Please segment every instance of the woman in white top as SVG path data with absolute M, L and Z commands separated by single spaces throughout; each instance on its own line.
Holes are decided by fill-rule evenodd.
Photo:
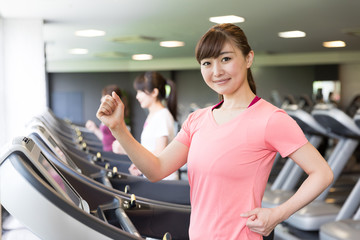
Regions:
M 172 141 L 176 134 L 175 124 L 177 112 L 177 99 L 174 81 L 165 79 L 159 72 L 145 72 L 136 78 L 134 82 L 134 87 L 137 92 L 136 99 L 140 102 L 141 107 L 148 110 L 148 114 L 144 124 L 143 130 L 141 136 L 141 144 L 147 149 L 156 155 L 159 155 L 164 148 Z M 128 171 L 133 175 L 142 175 L 142 173 L 132 164 Z M 179 176 L 178 172 L 175 172 L 163 179 L 168 180 L 178 180 Z M 116 140 L 112 148 L 117 149 L 121 148 Z M 119 153 L 123 153 L 122 150 L 113 150 Z

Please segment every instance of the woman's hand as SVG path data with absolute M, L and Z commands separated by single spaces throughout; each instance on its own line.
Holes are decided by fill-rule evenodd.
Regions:
M 126 127 L 124 120 L 124 105 L 121 100 L 119 96 L 114 92 L 112 92 L 112 96 L 108 95 L 104 96 L 101 104 L 98 110 L 96 115 L 99 120 L 104 124 L 110 128 L 110 130 L 113 130 L 123 125 Z
M 246 225 L 251 231 L 258 233 L 263 236 L 268 236 L 276 226 L 278 224 L 282 221 L 279 214 L 275 209 L 276 208 L 256 208 L 252 210 L 241 214 L 241 217 L 248 218 Z
M 128 169 L 131 175 L 137 176 L 141 176 L 142 174 L 142 172 L 133 164 L 128 168 L 130 169 Z
M 97 128 L 96 124 L 92 121 L 90 120 L 89 119 L 86 123 L 86 125 L 85 125 L 88 130 L 92 132 L 96 132 L 95 131 Z

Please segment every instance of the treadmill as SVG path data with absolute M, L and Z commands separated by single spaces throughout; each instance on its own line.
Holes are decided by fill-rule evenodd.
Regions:
M 294 194 L 294 190 L 302 175 L 303 171 L 292 159 L 288 158 L 288 159 L 270 188 L 265 191 L 262 202 L 263 207 L 271 208 L 280 205 L 288 199 Z M 301 108 L 297 105 L 293 104 L 294 105 L 287 105 L 284 109 L 287 113 L 290 116 L 294 119 L 303 131 L 305 135 L 311 144 L 316 148 L 318 147 L 325 137 L 331 137 L 336 138 L 336 136 L 329 133 L 315 120 L 311 114 Z
M 96 137 L 94 133 L 90 132 L 85 128 L 71 123 L 58 118 L 53 114 L 51 110 L 46 110 L 41 116 L 44 121 L 59 134 L 59 137 L 76 144 L 81 144 L 86 143 L 88 149 L 91 153 L 95 154 L 99 152 L 104 157 L 110 160 L 119 160 L 119 154 L 103 150 L 102 146 L 102 142 Z M 124 155 L 125 159 L 128 156 Z
M 326 223 L 320 227 L 319 235 L 321 240 L 348 240 L 359 239 L 360 235 L 360 206 L 359 208 L 360 200 L 360 179 L 358 179 L 357 183 L 351 192 L 349 196 L 345 202 L 336 218 L 333 222 Z
M 93 147 L 95 149 L 102 151 L 102 142 L 92 133 L 84 130 L 87 128 L 81 128 L 77 126 L 73 125 L 58 118 L 54 115 L 50 109 L 47 110 L 42 113 L 43 120 L 57 132 L 62 137 L 75 142 L 78 141 L 79 137 L 80 137 L 84 140 L 85 134 L 86 136 L 86 141 L 88 145 Z
M 321 240 L 344 240 L 359 239 L 360 233 L 360 177 L 355 186 L 351 192 L 336 218 L 335 221 L 327 223 L 321 226 L 319 234 Z M 360 129 L 360 111 L 359 109 L 354 117 L 354 121 Z
M 334 182 L 312 202 L 298 211 L 288 218 L 285 222 L 298 229 L 306 231 L 315 231 L 320 229 L 321 225 L 328 222 L 334 221 L 340 209 L 337 205 L 324 202 L 330 189 L 341 173 L 346 164 L 358 145 L 360 137 L 360 130 L 349 116 L 342 111 L 332 105 L 322 104 L 317 104 L 312 112 L 313 117 L 328 131 L 333 133 L 339 136 L 339 141 L 336 146 L 328 161 L 334 175 Z
M 117 160 L 110 160 L 105 156 L 103 156 L 101 152 L 89 152 L 87 144 L 85 143 L 80 144 L 69 139 L 63 137 L 59 134 L 45 121 L 43 117 L 39 116 L 35 116 L 27 125 L 28 129 L 35 125 L 39 125 L 46 126 L 46 130 L 52 135 L 63 152 L 66 152 L 72 158 L 77 158 L 88 161 L 93 164 L 98 165 L 104 168 L 111 168 L 115 167 L 121 172 L 125 173 L 129 173 L 128 169 L 131 165 L 131 161 L 127 155 L 121 155 L 117 154 Z
M 96 193 L 97 191 L 106 192 L 111 195 L 115 195 L 127 202 L 137 204 L 127 204 L 126 209 L 126 213 L 142 236 L 161 238 L 164 230 L 166 232 L 171 232 L 173 239 L 188 239 L 188 231 L 190 219 L 190 214 L 191 210 L 189 206 L 180 205 L 157 201 L 136 196 L 135 194 L 127 194 L 102 185 L 98 182 L 81 174 L 68 166 L 69 161 L 65 162 L 59 159 L 36 134 L 31 134 L 30 136 L 48 159 L 55 164 L 60 171 L 85 199 L 86 199 L 90 206 L 97 205 L 100 196 Z M 138 205 L 139 209 L 133 208 Z
M 123 154 L 117 154 L 116 159 L 114 154 L 111 159 L 108 158 L 108 154 L 106 152 L 100 151 L 95 150 L 88 146 L 86 142 L 78 143 L 73 142 L 63 138 L 52 131 L 51 128 L 48 128 L 53 134 L 59 141 L 63 147 L 65 151 L 69 152 L 69 154 L 76 155 L 79 157 L 87 159 L 96 160 L 95 163 L 100 166 L 105 167 L 105 165 L 108 167 L 117 167 L 120 171 L 125 173 L 129 173 L 128 169 L 132 163 L 128 156 Z
M 63 147 L 70 155 L 74 155 L 85 159 L 92 158 L 91 159 L 96 159 L 95 163 L 103 167 L 107 166 L 111 168 L 115 167 L 121 172 L 125 173 L 130 174 L 128 170 L 132 162 L 127 155 L 121 154 L 116 154 L 112 152 L 107 152 L 99 148 L 95 147 L 81 137 L 82 132 L 81 134 L 78 129 L 77 133 L 72 137 L 66 136 L 54 128 L 52 124 L 47 120 L 50 117 L 45 117 L 42 115 L 33 118 L 45 124 L 49 130 L 59 141 Z M 68 129 L 70 127 L 65 127 Z
M 74 169 L 76 168 L 82 172 L 82 174 L 101 183 L 106 187 L 111 188 L 115 191 L 120 191 L 129 193 L 149 199 L 176 204 L 179 204 L 188 207 L 190 206 L 190 191 L 188 181 L 168 180 L 164 180 L 154 183 L 145 178 L 119 172 L 115 169 L 106 169 L 93 163 L 97 160 L 82 159 L 70 152 L 64 151 L 61 143 L 49 130 L 45 125 L 35 119 L 28 127 L 28 134 L 32 133 L 36 135 L 45 142 L 58 157 L 59 158 L 68 162 L 74 162 L 70 166 Z
M 99 202 L 97 206 L 90 207 L 88 204 L 53 164 L 43 154 L 33 141 L 26 137 L 19 137 L 14 139 L 9 147 L 5 148 L 0 156 L 0 188 L 1 194 L 0 202 L 3 207 L 37 236 L 42 239 L 60 240 L 65 239 L 143 239 L 126 214 L 124 208 L 125 201 L 115 196 L 103 194 L 103 202 Z M 108 209 L 112 213 L 104 215 Z

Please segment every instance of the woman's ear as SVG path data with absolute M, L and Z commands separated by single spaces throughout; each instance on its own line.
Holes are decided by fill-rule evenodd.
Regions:
M 160 91 L 156 88 L 155 87 L 151 93 L 152 96 L 156 98 L 158 97 L 159 92 Z
M 251 50 L 246 57 L 246 60 L 247 68 L 250 68 L 253 62 L 254 56 L 254 52 L 255 51 Z

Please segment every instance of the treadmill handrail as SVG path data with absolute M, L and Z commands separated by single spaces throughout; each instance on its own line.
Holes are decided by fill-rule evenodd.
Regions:
M 355 123 L 353 119 L 344 112 L 341 110 L 335 107 L 331 106 L 326 108 L 322 105 L 317 106 L 319 107 L 315 107 L 311 114 L 314 116 L 320 115 L 324 116 L 325 115 L 331 117 L 340 123 L 342 123 L 344 127 L 345 127 L 359 137 L 360 137 L 360 129 Z

